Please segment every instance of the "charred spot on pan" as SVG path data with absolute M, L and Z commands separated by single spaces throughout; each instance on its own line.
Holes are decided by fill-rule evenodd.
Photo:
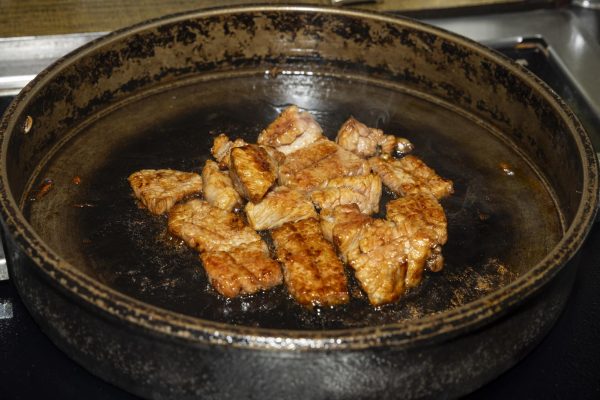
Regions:
M 179 23 L 175 28 L 175 35 L 176 41 L 188 45 L 193 43 L 196 41 L 197 37 L 196 33 L 193 30 L 190 21 L 183 23 Z
M 130 80 L 125 84 L 121 86 L 120 90 L 126 93 L 131 92 L 144 87 L 148 84 L 152 82 L 152 79 L 148 76 L 142 76 L 144 77 L 137 78 L 133 78 Z
M 495 105 L 490 106 L 486 102 L 482 100 L 478 100 L 476 104 L 477 109 L 488 114 L 493 120 L 504 123 L 511 126 L 511 119 Z
M 446 95 L 451 99 L 457 102 L 471 104 L 472 100 L 470 96 L 463 90 L 455 86 L 448 82 L 443 82 L 438 85 L 446 91 Z
M 456 44 L 444 41 L 441 46 L 441 50 L 446 56 L 448 62 L 453 63 L 467 59 L 472 53 L 469 51 L 463 49 Z
M 371 32 L 370 25 L 363 21 L 348 18 L 344 18 L 332 27 L 332 31 L 341 37 L 348 40 L 354 41 L 358 43 L 362 43 L 371 41 Z
M 420 31 L 415 31 L 414 34 L 417 37 L 423 42 L 430 46 L 433 46 L 436 42 L 438 38 L 438 36 L 434 34 L 428 32 Z
M 292 40 L 295 40 L 297 36 L 297 32 L 305 26 L 303 19 L 300 15 L 284 13 L 266 13 L 265 16 L 274 30 L 278 31 L 290 36 Z
M 232 18 L 228 18 L 223 20 L 224 33 L 236 35 L 234 31 L 230 30 L 230 26 L 235 30 L 243 30 L 253 35 L 256 33 L 256 26 L 255 17 L 250 14 L 239 14 Z

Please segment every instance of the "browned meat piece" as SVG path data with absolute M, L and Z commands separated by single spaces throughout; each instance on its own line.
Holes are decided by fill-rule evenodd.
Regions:
M 242 247 L 231 251 L 213 251 L 201 253 L 201 259 L 210 281 L 217 291 L 227 297 L 234 297 L 244 294 L 249 294 L 278 285 L 282 283 L 282 275 L 281 270 L 277 262 L 268 257 L 263 251 L 251 250 L 246 250 Z
M 447 220 L 443 208 L 436 198 L 430 194 L 410 194 L 406 196 L 389 202 L 386 207 L 386 218 L 394 222 L 405 230 L 409 236 L 420 230 L 426 230 L 432 241 L 442 245 L 446 243 L 447 239 Z
M 335 207 L 334 211 L 326 211 L 324 218 L 327 224 L 333 224 L 332 233 L 333 239 L 343 259 L 354 269 L 357 280 L 373 305 L 379 305 L 389 303 L 400 297 L 405 292 L 406 258 L 406 240 L 393 222 L 380 219 L 374 219 L 360 212 L 356 204 Z
M 261 145 L 266 145 L 274 147 L 281 152 L 287 155 L 316 141 L 322 138 L 322 130 L 320 126 L 308 112 L 300 111 L 297 106 L 290 106 L 283 111 L 266 129 L 261 132 L 258 138 L 257 143 Z
M 315 305 L 326 306 L 331 306 L 348 302 L 349 298 L 347 287 L 347 281 L 343 266 L 337 257 L 331 244 L 324 239 L 318 222 L 315 218 L 311 218 L 296 222 L 288 223 L 273 231 L 272 235 L 276 248 L 278 259 L 283 265 L 285 281 L 291 294 L 300 304 L 310 307 Z
M 330 179 L 323 189 L 317 189 L 311 193 L 311 198 L 315 205 L 322 209 L 333 208 L 339 205 L 348 204 L 357 204 L 361 212 L 368 214 L 379 212 L 379 205 L 382 189 L 382 185 L 381 180 L 378 175 L 370 174 L 368 175 L 343 177 Z
M 371 251 L 362 253 L 350 263 L 355 271 L 355 276 L 363 289 L 367 294 L 371 304 L 377 306 L 393 302 L 403 295 L 406 289 L 405 284 L 405 279 L 407 268 L 405 251 L 402 240 L 396 239 Z M 374 226 L 363 235 L 378 235 L 378 230 Z
M 443 208 L 432 194 L 410 194 L 404 197 L 391 201 L 387 205 L 387 218 L 395 223 L 399 230 L 403 231 L 410 245 L 407 259 L 408 267 L 406 281 L 407 287 L 414 287 L 421 281 L 423 271 L 426 265 L 431 271 L 440 271 L 443 266 L 443 258 L 441 254 L 441 246 L 447 242 L 447 221 Z
M 242 205 L 242 199 L 234 187 L 231 179 L 227 173 L 220 170 L 216 162 L 211 160 L 207 160 L 202 171 L 203 191 L 204 197 L 210 205 L 217 207 L 224 210 L 231 211 L 237 206 Z
M 201 252 L 201 257 L 209 279 L 217 291 L 226 296 L 231 297 L 241 294 L 253 293 L 279 284 L 282 280 L 282 274 L 278 263 L 270 258 L 266 244 L 255 231 L 245 225 L 238 216 L 230 212 L 214 207 L 202 200 L 195 199 L 184 203 L 176 205 L 169 214 L 168 227 L 170 232 L 183 240 L 191 247 Z
M 221 134 L 215 138 L 211 149 L 211 153 L 218 163 L 220 168 L 223 169 L 227 168 L 229 165 L 230 152 L 233 148 L 245 146 L 248 144 L 243 139 L 239 138 L 232 142 L 225 134 Z
M 279 173 L 279 179 L 281 184 L 306 192 L 310 192 L 325 185 L 329 180 L 337 177 L 366 175 L 370 172 L 370 168 L 367 162 L 350 152 L 343 149 L 334 143 L 328 140 L 321 140 L 287 156 L 285 162 L 280 166 Z
M 281 185 L 266 195 L 260 203 L 248 203 L 245 208 L 246 213 L 249 224 L 253 229 L 258 230 L 274 229 L 288 222 L 293 222 L 317 216 L 311 201 L 300 192 L 296 190 L 290 189 Z
M 397 194 L 402 196 L 413 193 L 432 193 L 436 198 L 440 199 L 453 193 L 453 186 L 452 181 L 444 179 L 437 175 L 434 170 L 429 167 L 420 159 L 412 155 L 408 155 L 400 159 L 384 159 L 380 157 L 374 157 L 369 159 L 369 163 L 371 167 L 381 178 L 384 184 Z
M 128 180 L 133 190 L 135 195 L 146 208 L 151 212 L 155 214 L 161 214 L 171 209 L 172 206 L 180 200 L 189 195 L 202 192 L 202 179 L 198 174 L 167 169 L 156 170 L 152 169 L 146 169 L 134 173 L 129 176 Z
M 208 202 L 198 199 L 194 199 L 184 203 L 176 205 L 169 214 L 168 225 L 169 231 L 176 236 L 181 238 L 191 247 L 200 251 L 228 251 L 243 245 L 256 245 L 258 249 L 268 250 L 266 245 L 255 231 L 244 224 L 241 218 L 235 214 L 212 206 Z
M 367 215 L 362 213 L 356 204 L 339 205 L 334 208 L 324 209 L 320 211 L 321 226 L 324 236 L 328 240 L 334 242 L 333 233 L 334 227 L 338 224 L 349 224 L 344 228 L 339 228 L 338 233 L 344 235 L 343 242 L 346 246 L 339 248 L 341 257 L 345 262 L 349 261 L 347 256 L 350 252 L 350 247 L 353 243 L 353 238 L 359 233 L 362 226 L 372 221 L 372 218 Z M 352 236 L 352 238 L 346 238 L 346 236 Z M 336 245 L 340 245 L 339 241 Z
M 281 184 L 285 185 L 287 181 L 291 180 L 296 173 L 310 167 L 313 167 L 321 161 L 333 155 L 337 152 L 339 147 L 332 141 L 324 139 L 325 140 L 320 140 L 306 147 L 286 156 L 285 160 L 280 167 L 280 176 Z
M 277 179 L 277 166 L 275 161 L 271 158 L 266 150 L 256 145 L 247 145 L 241 147 L 233 148 L 230 153 L 230 164 L 229 162 L 230 175 L 233 181 L 235 187 L 243 197 L 255 203 L 261 200 Z
M 374 128 L 370 128 L 352 117 L 350 117 L 342 126 L 338 132 L 336 139 L 337 143 L 346 150 L 351 151 L 361 157 L 371 157 L 380 154 L 390 154 L 395 151 L 401 154 L 409 153 L 413 149 L 413 145 L 406 139 L 384 134 L 382 130 Z
M 259 146 L 264 149 L 266 149 L 265 150 L 278 167 L 284 162 L 286 157 L 285 154 L 284 154 L 273 147 L 264 145 L 265 146 Z

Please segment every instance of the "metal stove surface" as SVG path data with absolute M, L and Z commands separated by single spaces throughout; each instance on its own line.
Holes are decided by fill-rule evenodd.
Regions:
M 550 333 L 534 350 L 514 367 L 484 387 L 466 397 L 470 399 L 600 398 L 600 295 L 600 226 L 595 226 L 582 249 L 580 266 L 574 288 L 563 313 Z M 543 79 L 566 100 L 580 118 L 591 135 L 596 148 L 600 150 L 600 80 L 597 76 L 600 63 L 600 53 L 589 36 L 581 39 L 582 32 L 572 26 L 571 16 L 562 12 L 545 12 L 536 14 L 547 24 L 540 28 L 540 19 L 527 25 L 528 18 L 522 14 L 469 18 L 427 21 L 483 41 L 526 66 Z M 24 399 L 48 397 L 66 399 L 132 399 L 136 397 L 96 378 L 70 359 L 54 346 L 30 317 L 10 281 L 2 281 L 0 276 L 0 399 Z M 0 66 L 0 94 L 4 83 L 4 94 L 12 94 L 10 85 L 17 81 L 23 84 L 52 58 L 52 54 L 42 60 L 29 66 L 26 74 L 17 79 L 2 81 Z M 0 97 L 0 113 L 4 110 L 13 96 Z M 87 41 L 97 35 L 86 35 Z M 81 38 L 71 37 L 76 44 Z M 0 64 L 2 61 L 2 50 L 0 45 Z M 580 52 L 583 56 L 578 57 L 573 53 Z

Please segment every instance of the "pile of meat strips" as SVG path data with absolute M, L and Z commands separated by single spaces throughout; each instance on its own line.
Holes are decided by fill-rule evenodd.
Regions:
M 128 179 L 137 199 L 153 214 L 168 213 L 168 230 L 198 252 L 212 286 L 224 296 L 233 297 L 269 289 L 285 281 L 289 292 L 303 306 L 332 306 L 348 302 L 350 298 L 344 264 L 349 266 L 371 304 L 377 306 L 395 301 L 408 289 L 420 283 L 424 269 L 439 271 L 443 266 L 441 247 L 447 240 L 447 223 L 444 211 L 438 200 L 454 192 L 452 182 L 441 178 L 419 158 L 407 154 L 413 147 L 408 140 L 385 134 L 379 129 L 370 128 L 353 118 L 348 119 L 341 127 L 334 142 L 325 137 L 320 126 L 309 113 L 290 105 L 258 137 L 257 144 L 250 144 L 241 139 L 231 140 L 222 134 L 215 138 L 211 151 L 216 161 L 207 160 L 201 175 L 173 170 L 143 170 L 132 174 Z M 398 197 L 386 203 L 386 219 L 371 217 L 379 211 L 383 183 Z M 256 231 L 269 231 L 274 243 L 276 259 L 272 259 L 267 244 Z

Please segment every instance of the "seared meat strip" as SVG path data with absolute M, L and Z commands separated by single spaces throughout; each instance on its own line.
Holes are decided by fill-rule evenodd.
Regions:
M 347 281 L 343 266 L 337 257 L 331 244 L 324 239 L 318 222 L 314 217 L 296 222 L 287 223 L 273 231 L 272 235 L 276 248 L 278 260 L 283 264 L 285 282 L 291 295 L 301 304 L 310 307 L 315 305 L 330 306 L 348 302 Z
M 339 205 L 356 203 L 362 213 L 371 214 L 379 211 L 379 205 L 382 189 L 382 185 L 381 180 L 378 175 L 372 174 L 367 175 L 343 177 L 330 179 L 323 189 L 317 189 L 311 193 L 311 198 L 315 205 L 322 209 L 333 208 Z
M 264 130 L 260 134 L 258 138 L 257 143 L 261 145 L 266 145 L 274 147 L 281 152 L 287 155 L 322 138 L 322 130 L 320 126 L 308 112 L 301 111 L 294 105 L 287 108 Z
M 231 179 L 227 173 L 220 170 L 216 162 L 211 160 L 207 160 L 202 171 L 203 191 L 204 197 L 210 205 L 217 207 L 224 210 L 231 211 L 237 206 L 242 205 L 242 199 L 234 187 Z
M 441 252 L 441 246 L 447 242 L 447 221 L 443 208 L 432 194 L 424 193 L 413 194 L 391 201 L 387 205 L 387 219 L 394 222 L 406 237 L 409 242 L 410 246 L 407 256 L 408 269 L 406 279 L 407 287 L 413 287 L 420 283 L 425 265 L 435 273 L 443 268 L 443 258 Z
M 437 175 L 434 170 L 429 167 L 420 159 L 412 155 L 408 155 L 400 159 L 386 159 L 379 157 L 374 157 L 369 159 L 369 163 L 371 167 L 381 178 L 384 184 L 397 194 L 401 196 L 412 193 L 432 193 L 436 198 L 440 199 L 453 193 L 453 186 L 452 181 L 446 180 Z
M 428 193 L 416 193 L 389 202 L 387 206 L 387 220 L 374 219 L 362 214 L 356 204 L 341 206 L 321 212 L 321 224 L 325 235 L 330 234 L 342 257 L 354 270 L 357 279 L 373 305 L 378 305 L 392 302 L 402 295 L 407 288 L 416 287 L 421 281 L 425 265 L 432 271 L 439 271 L 443 265 L 443 258 L 441 254 L 441 247 L 447 240 L 447 225 L 444 211 L 435 197 Z
M 338 233 L 344 235 L 352 236 L 352 240 L 344 237 L 342 240 L 344 247 L 339 247 L 341 242 L 336 243 L 343 261 L 348 262 L 348 255 L 351 251 L 350 247 L 357 244 L 353 239 L 357 239 L 362 226 L 372 221 L 371 217 L 360 212 L 358 205 L 354 204 L 350 204 L 342 205 L 331 208 L 322 209 L 320 213 L 321 227 L 325 238 L 333 243 L 333 230 L 335 225 L 345 223 L 350 224 L 345 231 L 338 229 Z
M 221 134 L 214 138 L 213 145 L 211 149 L 211 153 L 218 163 L 221 169 L 225 169 L 229 166 L 229 162 L 230 152 L 233 148 L 240 147 L 248 145 L 243 139 L 239 138 L 232 142 L 225 134 Z
M 282 274 L 279 264 L 270 258 L 267 245 L 254 230 L 247 226 L 243 222 L 236 214 L 212 206 L 204 200 L 195 199 L 184 203 L 176 205 L 169 214 L 168 228 L 171 233 L 182 239 L 191 247 L 201 252 L 201 258 L 210 281 L 217 291 L 228 297 L 252 293 L 280 284 L 282 280 Z
M 241 218 L 235 214 L 212 206 L 208 202 L 198 199 L 194 199 L 177 205 L 169 212 L 168 228 L 171 233 L 182 239 L 191 247 L 199 251 L 230 251 L 240 246 L 252 244 L 268 250 L 266 245 L 255 231 L 244 224 Z
M 354 269 L 357 280 L 373 305 L 380 305 L 393 302 L 405 292 L 405 279 L 407 267 L 406 259 L 407 247 L 405 238 L 393 222 L 380 219 L 374 219 L 360 212 L 356 204 L 337 206 L 334 210 L 326 212 L 325 219 L 329 219 L 328 223 L 333 225 L 332 232 L 333 239 L 343 259 Z
M 184 172 L 168 169 L 155 170 L 153 169 L 146 169 L 131 174 L 128 178 L 130 185 L 138 199 L 149 211 L 155 214 L 161 214 L 167 211 L 177 202 L 187 196 L 202 191 L 202 179 L 197 173 Z
M 361 157 L 371 157 L 380 154 L 385 154 L 389 155 L 395 151 L 400 154 L 406 154 L 413 150 L 413 146 L 407 139 L 384 134 L 382 130 L 368 127 L 351 116 L 342 126 L 339 130 L 336 138 L 336 142 L 345 149 L 351 151 Z
M 276 161 L 271 158 L 266 150 L 256 145 L 247 145 L 245 146 L 233 148 L 230 153 L 229 171 L 235 187 L 242 196 L 255 203 L 261 200 L 277 179 L 277 166 Z
M 338 177 L 366 175 L 371 171 L 367 161 L 360 158 L 349 151 L 345 150 L 329 140 L 320 140 L 287 156 L 284 162 L 280 167 L 279 172 L 279 179 L 281 184 L 306 192 L 310 192 L 325 185 L 329 180 Z
M 232 251 L 212 251 L 201 253 L 200 257 L 211 284 L 217 291 L 227 297 L 235 297 L 239 295 L 248 294 L 273 287 L 282 283 L 282 273 L 279 265 L 261 250 L 247 250 L 243 246 Z
M 282 186 L 279 186 L 269 193 L 258 203 L 249 202 L 245 208 L 247 218 L 250 226 L 256 230 L 274 229 L 288 222 L 294 222 L 300 220 L 317 216 L 312 203 L 299 191 Z

